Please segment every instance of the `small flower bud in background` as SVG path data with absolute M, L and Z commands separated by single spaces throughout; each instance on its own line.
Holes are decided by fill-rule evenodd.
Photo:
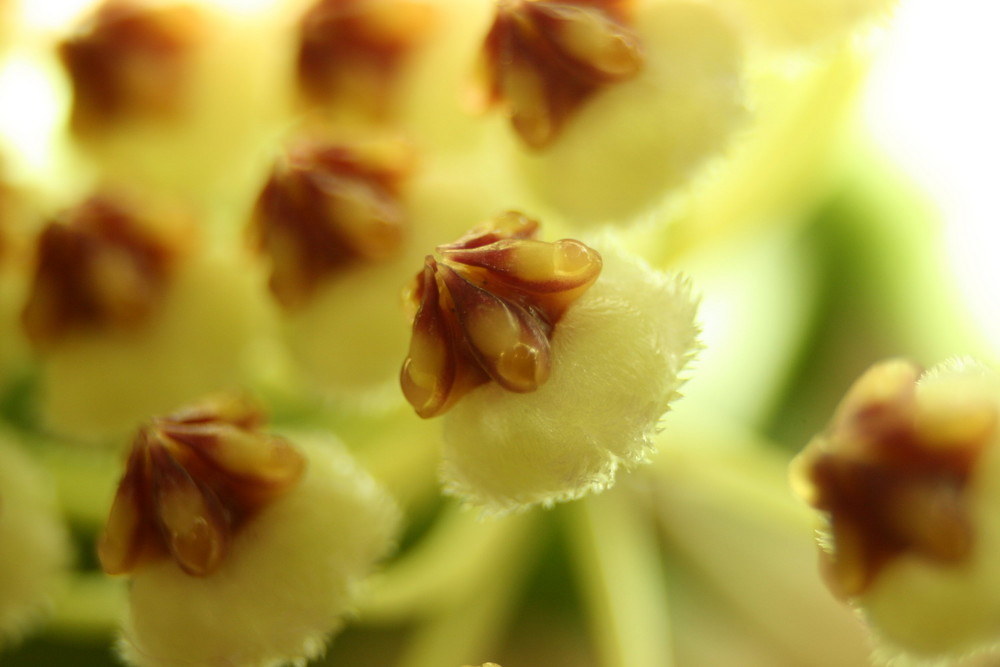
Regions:
M 888 654 L 901 652 L 926 658 L 958 657 L 995 644 L 1000 637 L 1000 530 L 997 476 L 1000 471 L 1000 378 L 995 371 L 970 361 L 947 362 L 926 372 L 907 361 L 891 360 L 873 366 L 847 392 L 827 430 L 815 438 L 793 463 L 793 483 L 801 496 L 825 515 L 827 527 L 822 541 L 825 572 L 832 590 L 859 608 Z
M 612 485 L 617 468 L 642 462 L 652 449 L 649 438 L 679 392 L 682 371 L 697 349 L 696 304 L 684 279 L 655 272 L 606 238 L 594 245 L 601 253 L 577 241 L 542 242 L 532 239 L 538 224 L 519 214 L 507 213 L 450 245 L 437 248 L 442 260 L 428 259 L 412 293 L 417 304 L 410 350 L 401 375 L 404 392 L 420 416 L 430 417 L 444 412 L 444 481 L 447 491 L 470 503 L 497 512 L 566 500 Z
M 360 581 L 393 544 L 398 518 L 393 502 L 332 438 L 304 435 L 289 440 L 266 433 L 260 411 L 245 400 L 221 396 L 150 421 L 137 435 L 99 549 L 105 571 L 130 574 L 129 608 L 121 644 L 122 655 L 132 664 L 151 667 L 183 664 L 264 666 L 316 658 L 356 598 Z
M 60 582 L 60 577 L 69 564 L 69 540 L 54 498 L 51 481 L 43 469 L 20 449 L 6 431 L 0 431 L 0 650 L 19 639 L 47 611 L 51 596 Z

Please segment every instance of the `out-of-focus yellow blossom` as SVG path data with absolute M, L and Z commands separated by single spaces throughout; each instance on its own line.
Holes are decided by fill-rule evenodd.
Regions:
M 688 182 L 698 169 L 725 150 L 744 116 L 743 95 L 744 78 L 738 36 L 712 4 L 643 0 L 626 9 L 628 17 L 622 21 L 637 40 L 641 61 L 634 76 L 606 84 L 576 107 L 555 136 L 543 146 L 532 148 L 511 133 L 506 133 L 508 158 L 523 175 L 525 186 L 547 204 L 578 224 L 588 222 L 622 222 L 659 204 L 665 194 Z M 605 2 L 597 5 L 611 7 L 619 3 Z M 553 72 L 552 80 L 565 75 Z
M 827 576 L 832 590 L 855 604 L 870 623 L 886 654 L 901 652 L 931 658 L 960 657 L 996 645 L 998 606 L 995 594 L 997 543 L 995 477 L 1000 388 L 995 371 L 967 360 L 943 364 L 925 372 L 910 362 L 890 360 L 872 367 L 854 384 L 838 407 L 827 431 L 815 438 L 793 463 L 794 481 L 802 497 L 823 513 L 827 521 L 822 541 Z
M 242 192 L 258 177 L 270 138 L 283 127 L 286 108 L 281 86 L 285 75 L 285 51 L 275 40 L 282 34 L 269 28 L 275 17 L 264 12 L 244 13 L 224 12 L 203 3 L 138 0 L 112 0 L 97 3 L 57 45 L 64 78 L 60 82 L 70 100 L 67 119 L 74 145 L 83 155 L 76 169 L 91 171 L 96 179 L 116 186 L 150 188 L 164 196 L 181 196 L 195 206 L 213 213 L 241 205 Z M 261 40 L 269 40 L 274 48 L 258 50 Z
M 115 193 L 101 193 L 52 220 L 39 235 L 32 282 L 22 306 L 20 322 L 33 342 L 39 366 L 43 418 L 48 426 L 70 436 L 89 438 L 125 433 L 147 415 L 172 409 L 192 396 L 237 386 L 246 375 L 248 349 L 261 316 L 255 276 L 243 256 L 219 252 L 206 242 L 184 212 L 146 197 L 142 201 Z
M 552 375 L 536 389 L 527 393 L 514 392 L 493 381 L 463 396 L 444 418 L 444 462 L 442 475 L 447 491 L 491 512 L 567 500 L 612 486 L 618 468 L 625 470 L 648 459 L 651 452 L 651 436 L 678 393 L 687 367 L 698 348 L 695 318 L 696 302 L 683 278 L 655 272 L 628 255 L 608 239 L 594 242 L 602 259 L 602 272 L 556 324 L 551 340 Z

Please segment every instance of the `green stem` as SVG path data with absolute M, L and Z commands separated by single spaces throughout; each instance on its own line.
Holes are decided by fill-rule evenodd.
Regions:
M 583 594 L 586 601 L 595 640 L 604 667 L 669 667 L 674 664 L 667 590 L 654 531 L 646 524 L 642 510 L 622 488 L 583 500 L 568 508 L 570 539 Z
M 512 609 L 519 597 L 523 578 L 528 568 L 526 562 L 530 556 L 530 548 L 507 548 L 505 558 L 493 564 L 489 571 L 482 572 L 474 589 L 470 589 L 458 603 L 428 619 L 419 626 L 399 663 L 399 667 L 434 667 L 479 664 L 497 657 L 492 653 L 501 641 Z M 517 539 L 507 547 L 526 547 L 526 539 Z
M 529 513 L 481 521 L 471 512 L 455 507 L 446 511 L 432 531 L 420 544 L 372 580 L 371 589 L 360 604 L 360 614 L 366 621 L 387 622 L 430 616 L 455 607 L 506 568 L 512 559 L 516 559 L 536 521 Z

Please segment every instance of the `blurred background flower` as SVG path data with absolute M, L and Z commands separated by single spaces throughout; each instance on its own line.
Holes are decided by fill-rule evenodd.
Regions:
M 614 0 L 560 3 L 537 0 L 214 0 L 138 3 L 142 29 L 123 29 L 131 38 L 99 37 L 102 23 L 135 10 L 129 2 L 0 0 L 0 665 L 120 665 L 114 646 L 129 609 L 125 581 L 102 574 L 93 548 L 111 507 L 130 437 L 139 424 L 213 390 L 248 390 L 260 397 L 277 432 L 331 432 L 356 480 L 375 479 L 399 504 L 404 524 L 394 554 L 357 590 L 339 631 L 315 665 L 454 667 L 492 662 L 508 667 L 864 666 L 887 658 L 857 615 L 824 587 L 813 537 L 818 521 L 787 484 L 787 463 L 827 422 L 850 383 L 879 358 L 905 356 L 926 366 L 964 354 L 995 363 L 1000 342 L 994 157 L 1000 154 L 997 101 L 988 93 L 998 49 L 989 3 L 855 0 Z M 700 351 L 644 465 L 619 471 L 614 487 L 570 502 L 487 516 L 441 493 L 441 424 L 416 418 L 393 380 L 406 355 L 409 326 L 401 294 L 436 247 L 509 208 L 542 220 L 544 239 L 606 240 L 669 275 L 684 274 L 699 298 Z M 42 261 L 34 248 L 47 226 L 63 224 L 96 192 L 114 192 L 186 243 L 149 321 L 126 332 L 98 324 L 66 345 L 37 346 L 21 321 Z M 480 49 L 498 10 L 506 13 L 537 58 L 528 65 L 509 54 L 497 59 L 487 100 L 475 67 L 500 52 Z M 110 299 L 127 295 L 128 253 L 97 249 L 101 266 L 75 280 Z M 125 115 L 78 106 L 113 80 Z M 304 137 L 331 150 L 326 163 L 283 156 Z M 275 163 L 285 174 L 282 206 L 260 204 Z M 321 213 L 290 226 L 277 215 L 304 202 Z M 546 81 L 569 73 L 589 83 L 556 93 Z M 292 276 L 298 304 L 274 292 L 275 276 Z M 336 508 L 324 502 L 307 526 L 337 524 Z M 295 273 L 317 248 L 323 271 Z M 358 145 L 406 147 L 392 154 L 358 151 Z M 525 4 L 545 9 L 543 18 L 525 18 Z M 545 60 L 555 52 L 571 66 Z

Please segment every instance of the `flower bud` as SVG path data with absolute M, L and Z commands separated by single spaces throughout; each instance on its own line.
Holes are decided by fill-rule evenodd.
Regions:
M 36 463 L 18 449 L 5 432 L 0 432 L 0 564 L 0 651 L 11 642 L 20 638 L 33 622 L 44 613 L 58 582 L 60 574 L 69 564 L 69 538 L 58 513 L 50 481 Z
M 429 257 L 412 293 L 417 304 L 410 350 L 401 374 L 403 391 L 419 415 L 429 417 L 444 413 L 444 480 L 447 491 L 491 511 L 506 511 L 522 506 L 566 500 L 612 485 L 617 468 L 642 462 L 653 448 L 649 439 L 682 383 L 680 374 L 696 348 L 695 303 L 683 278 L 658 274 L 607 240 L 600 253 L 574 240 L 546 244 L 532 239 L 538 224 L 517 213 L 507 213 L 450 245 L 439 247 L 440 260 Z
M 839 406 L 828 429 L 814 439 L 793 463 L 793 482 L 800 495 L 825 515 L 827 527 L 822 541 L 825 572 L 833 591 L 859 608 L 888 652 L 903 652 L 927 658 L 956 657 L 995 643 L 1000 636 L 1000 566 L 1000 523 L 996 518 L 1000 500 L 995 479 L 1000 472 L 1000 376 L 990 369 L 965 361 L 943 364 L 926 372 L 908 361 L 890 360 L 873 366 L 853 385 Z
M 129 608 L 121 644 L 122 655 L 132 664 L 144 666 L 239 664 L 262 666 L 316 658 L 354 600 L 361 579 L 392 545 L 398 519 L 394 504 L 337 444 L 314 436 L 297 437 L 295 442 L 264 432 L 261 413 L 244 400 L 221 397 L 151 421 L 138 433 L 98 551 L 108 573 L 130 573 Z

